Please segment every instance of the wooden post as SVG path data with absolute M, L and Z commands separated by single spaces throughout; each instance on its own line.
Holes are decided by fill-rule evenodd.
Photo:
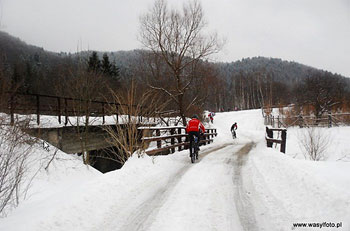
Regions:
M 286 147 L 286 140 L 287 132 L 286 130 L 282 130 L 281 138 L 282 140 L 280 150 L 282 153 L 285 153 Z
M 266 128 L 266 133 L 269 139 L 270 137 L 272 140 L 273 136 L 273 131 L 267 127 Z M 267 147 L 272 147 L 273 146 L 273 142 L 267 140 Z
M 208 129 L 208 133 L 210 133 L 205 137 L 208 138 L 207 144 L 210 144 L 210 140 L 211 136 L 210 134 L 212 129 Z
M 171 145 L 174 145 L 175 143 L 175 138 L 171 138 Z M 175 129 L 171 129 L 170 132 L 171 135 L 174 135 L 175 133 Z M 171 152 L 174 153 L 175 152 L 175 148 L 171 148 Z
M 11 122 L 11 125 L 14 125 L 14 97 L 12 93 L 11 92 L 10 103 L 10 108 L 11 120 L 10 124 Z
M 328 115 L 328 127 L 331 128 L 332 126 L 332 119 L 331 112 L 329 112 Z
M 37 113 L 37 123 L 39 126 L 40 122 L 40 100 L 39 95 L 36 95 L 36 99 Z
M 105 124 L 105 107 L 103 101 L 102 103 L 102 114 L 103 124 Z
M 130 107 L 128 104 L 127 108 L 128 114 L 128 121 L 130 124 L 131 119 L 130 112 Z
M 141 105 L 140 110 L 139 122 L 142 123 L 143 119 L 142 114 L 142 107 Z
M 160 140 L 158 141 L 157 142 L 157 148 L 161 148 L 161 140 Z M 156 130 L 156 136 L 158 136 L 159 138 L 160 134 L 160 130 Z
M 64 98 L 65 104 L 65 125 L 69 124 L 68 123 L 68 107 L 67 109 L 68 105 L 68 101 L 67 103 L 68 99 L 66 98 Z
M 178 143 L 181 143 L 182 142 L 182 138 L 180 137 L 176 138 L 178 139 Z M 181 133 L 181 128 L 178 128 L 178 135 L 182 134 Z M 178 151 L 181 151 L 182 150 L 182 146 L 180 146 L 182 145 L 178 146 Z
M 189 149 L 189 144 L 185 144 L 184 147 L 184 149 Z M 185 142 L 189 142 L 189 136 L 187 135 L 185 139 Z
M 57 97 L 57 101 L 58 113 L 58 119 L 60 125 L 61 123 L 61 104 L 60 97 Z
M 299 122 L 298 120 L 299 124 L 299 127 L 302 128 L 303 128 L 303 118 L 300 114 L 298 117 Z

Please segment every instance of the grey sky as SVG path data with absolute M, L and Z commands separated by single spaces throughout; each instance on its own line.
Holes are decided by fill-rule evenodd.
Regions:
M 235 61 L 246 57 L 259 56 L 274 57 L 297 62 L 338 73 L 350 77 L 350 0 L 201 0 L 208 24 L 209 29 L 217 31 L 227 42 L 223 50 L 213 58 L 217 61 Z M 0 0 L 0 29 L 20 38 L 30 44 L 36 45 L 48 50 L 74 52 L 78 50 L 99 50 L 106 51 L 129 50 L 142 48 L 137 39 L 139 15 L 147 10 L 152 4 L 154 0 Z M 177 5 L 186 0 L 167 0 L 172 5 Z

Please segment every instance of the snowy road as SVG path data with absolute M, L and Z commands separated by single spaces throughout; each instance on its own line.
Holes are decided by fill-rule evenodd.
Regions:
M 287 149 L 291 154 L 282 155 L 277 149 L 266 148 L 264 137 L 265 131 L 260 110 L 218 113 L 213 124 L 218 130 L 218 135 L 212 144 L 201 147 L 199 161 L 194 164 L 190 163 L 188 149 L 169 155 L 152 157 L 146 155 L 140 159 L 134 154 L 121 169 L 104 174 L 98 173 L 91 168 L 87 168 L 79 162 L 56 160 L 52 165 L 50 171 L 42 171 L 30 193 L 31 197 L 25 201 L 8 216 L 0 221 L 0 230 L 13 231 L 113 231 L 210 231 L 238 231 L 242 230 L 255 231 L 266 231 L 311 230 L 293 226 L 299 222 L 312 222 L 342 224 L 341 228 L 335 230 L 350 231 L 350 223 L 349 162 L 322 162 L 318 163 L 292 158 L 297 144 L 291 129 Z M 237 122 L 239 126 L 237 139 L 233 140 L 230 132 L 231 122 Z M 348 128 L 341 128 L 338 132 L 349 134 Z M 321 230 L 334 230 L 323 226 Z
M 205 150 L 200 155 L 199 161 L 195 164 L 187 164 L 176 172 L 173 173 L 173 178 L 155 192 L 152 196 L 145 200 L 139 200 L 137 194 L 133 197 L 129 197 L 129 201 L 122 201 L 129 206 L 118 205 L 114 205 L 107 214 L 111 214 L 102 223 L 96 226 L 91 230 L 121 230 L 125 231 L 146 230 L 243 230 L 240 221 L 240 217 L 237 211 L 234 195 L 237 190 L 235 184 L 240 170 L 235 166 L 240 166 L 243 164 L 241 156 L 247 153 L 253 145 L 249 144 L 243 147 L 240 145 L 233 145 L 230 143 L 221 146 Z M 129 214 L 128 219 L 121 220 L 117 217 L 125 217 L 125 214 Z

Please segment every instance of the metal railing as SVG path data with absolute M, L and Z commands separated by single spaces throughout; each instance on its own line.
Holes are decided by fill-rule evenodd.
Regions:
M 14 124 L 14 114 L 36 114 L 36 119 L 38 126 L 40 123 L 40 115 L 46 115 L 57 116 L 59 124 L 62 124 L 62 117 L 66 118 L 63 124 L 67 125 L 69 116 L 89 116 L 102 117 L 103 123 L 104 124 L 106 115 L 116 115 L 118 121 L 118 114 L 122 111 L 126 111 L 129 119 L 132 115 L 132 109 L 140 106 L 134 105 L 122 104 L 113 102 L 94 100 L 87 100 L 74 98 L 39 94 L 31 94 L 16 92 L 7 92 L 5 97 L 7 98 L 7 104 L 0 108 L 1 111 L 10 114 L 11 118 L 11 124 Z M 141 109 L 141 115 L 137 115 L 141 123 L 143 118 L 143 117 L 148 115 L 142 115 L 142 106 Z

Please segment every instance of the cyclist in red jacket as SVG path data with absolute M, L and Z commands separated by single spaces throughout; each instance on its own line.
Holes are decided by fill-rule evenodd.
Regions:
M 187 135 L 188 133 L 190 143 L 190 147 L 192 146 L 194 140 L 193 135 L 195 135 L 198 139 L 198 144 L 200 141 L 200 135 L 205 133 L 205 128 L 203 124 L 199 120 L 197 115 L 193 115 L 191 120 L 187 123 L 186 130 Z M 190 149 L 190 155 L 192 154 L 191 152 L 192 150 Z

